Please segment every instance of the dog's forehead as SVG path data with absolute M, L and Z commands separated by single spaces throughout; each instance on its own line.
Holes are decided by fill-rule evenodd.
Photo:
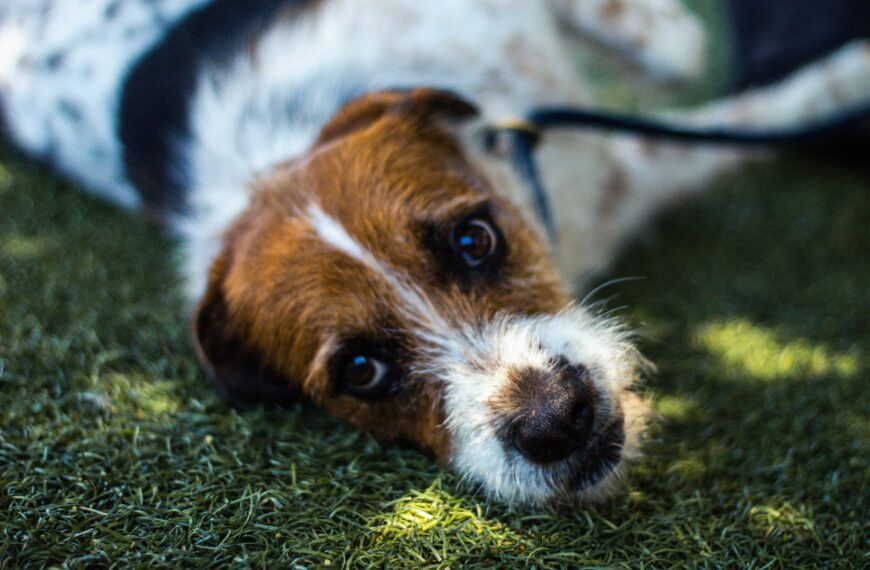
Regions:
M 321 149 L 316 149 L 299 173 L 304 187 L 313 194 L 346 225 L 354 227 L 356 220 L 367 220 L 370 225 L 400 223 L 448 208 L 457 200 L 470 199 L 489 193 L 491 189 L 462 156 L 458 149 L 448 137 L 440 134 L 429 134 L 423 137 L 403 137 L 390 131 L 382 135 L 381 130 L 373 128 L 371 132 L 346 137 Z M 359 231 L 365 228 L 351 228 Z
M 298 185 L 307 189 L 312 197 L 309 203 L 314 202 L 350 236 L 374 255 L 407 270 L 416 270 L 424 278 L 430 256 L 420 238 L 420 231 L 427 226 L 439 226 L 442 231 L 464 219 L 482 212 L 492 215 L 512 245 L 513 261 L 520 266 L 534 267 L 543 275 L 551 273 L 551 267 L 544 268 L 549 258 L 546 244 L 513 205 L 501 195 L 485 176 L 468 163 L 450 137 L 436 131 L 411 131 L 411 136 L 399 136 L 396 131 L 379 128 L 360 135 L 348 137 L 315 152 L 300 171 Z M 308 207 L 300 209 L 303 214 L 310 214 Z M 325 232 L 320 236 L 327 238 L 334 232 Z M 401 124 L 399 131 L 408 126 Z
M 279 255 L 293 258 L 294 262 L 315 266 L 336 261 L 336 256 L 358 260 L 375 258 L 403 265 L 414 260 L 418 266 L 422 256 L 417 233 L 423 222 L 448 220 L 472 211 L 494 198 L 492 190 L 461 158 L 454 147 L 443 136 L 401 137 L 392 131 L 383 137 L 376 128 L 374 133 L 348 137 L 315 149 L 302 160 L 277 170 L 270 177 L 260 181 L 262 191 L 252 217 L 252 224 L 260 226 L 258 248 L 275 246 Z

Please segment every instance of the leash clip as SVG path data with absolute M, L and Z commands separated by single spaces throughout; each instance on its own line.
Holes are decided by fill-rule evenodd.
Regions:
M 485 130 L 485 143 L 487 150 L 501 156 L 506 156 L 510 154 L 512 140 L 514 136 L 519 136 L 527 140 L 530 147 L 535 147 L 541 139 L 542 132 L 539 126 L 530 120 L 517 117 L 509 117 L 497 120 L 487 126 Z

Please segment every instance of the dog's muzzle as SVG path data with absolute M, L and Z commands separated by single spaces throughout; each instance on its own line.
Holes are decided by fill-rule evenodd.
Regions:
M 513 408 L 503 421 L 497 435 L 508 453 L 517 453 L 530 462 L 544 469 L 552 467 L 570 473 L 568 487 L 594 484 L 619 462 L 625 437 L 621 412 L 610 403 L 594 388 L 589 372 L 583 365 L 573 365 L 563 361 L 553 371 L 531 367 L 518 372 L 514 378 L 516 389 Z

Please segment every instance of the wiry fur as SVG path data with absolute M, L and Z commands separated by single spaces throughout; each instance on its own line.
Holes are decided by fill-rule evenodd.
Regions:
M 163 223 L 180 236 L 187 295 L 198 304 L 193 327 L 202 360 L 224 386 L 247 397 L 275 399 L 290 387 L 349 422 L 387 438 L 413 441 L 500 499 L 538 504 L 566 498 L 596 500 L 615 491 L 629 461 L 639 456 L 648 407 L 633 390 L 643 363 L 621 326 L 570 303 L 564 286 L 603 268 L 617 247 L 655 211 L 747 160 L 744 154 L 579 131 L 551 133 L 537 153 L 556 216 L 557 242 L 547 245 L 524 188 L 503 156 L 486 151 L 480 135 L 485 124 L 543 104 L 594 104 L 587 85 L 574 67 L 569 43 L 590 38 L 660 78 L 690 78 L 699 72 L 703 58 L 702 26 L 675 0 L 475 0 L 321 0 L 292 15 L 282 14 L 231 57 L 197 68 L 184 131 L 171 140 L 170 170 L 183 184 L 182 209 L 160 212 Z M 0 7 L 0 111 L 14 142 L 105 197 L 129 208 L 142 203 L 126 170 L 118 107 L 126 76 L 179 19 L 210 3 L 205 0 L 6 0 Z M 620 460 L 591 474 L 575 458 L 543 466 L 528 462 L 497 435 L 498 401 L 511 386 L 511 369 L 552 372 L 561 360 L 585 369 L 597 403 L 591 440 L 622 422 Z M 796 122 L 853 103 L 870 94 L 870 50 L 856 43 L 776 86 L 671 116 L 677 121 L 759 126 Z M 445 229 L 481 207 L 495 219 L 509 243 L 503 270 L 471 281 L 456 276 L 433 254 Z M 331 370 L 336 353 L 361 338 L 377 340 L 403 366 L 406 378 L 392 399 L 364 402 L 335 387 Z M 450 89 L 458 98 L 431 89 Z M 474 120 L 468 101 L 480 111 Z

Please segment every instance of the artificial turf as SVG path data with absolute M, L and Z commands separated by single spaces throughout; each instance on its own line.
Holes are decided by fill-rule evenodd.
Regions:
M 622 316 L 639 329 L 641 349 L 659 366 L 646 385 L 659 413 L 645 457 L 631 472 L 626 493 L 601 506 L 552 510 L 510 508 L 487 501 L 419 452 L 384 445 L 305 405 L 282 411 L 235 411 L 222 402 L 198 369 L 188 337 L 185 308 L 177 290 L 169 240 L 159 229 L 83 194 L 7 150 L 0 152 L 0 567 L 141 565 L 273 567 L 348 566 L 665 567 L 687 565 L 733 567 L 858 567 L 870 565 L 870 398 L 867 394 L 870 335 L 870 174 L 808 157 L 791 157 L 755 167 L 721 182 L 705 196 L 663 216 L 651 231 L 626 251 L 607 277 L 644 276 L 606 290 Z

